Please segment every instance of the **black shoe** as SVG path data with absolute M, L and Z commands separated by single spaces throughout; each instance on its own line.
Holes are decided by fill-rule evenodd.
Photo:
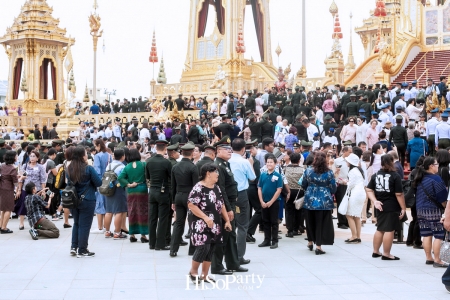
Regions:
M 414 244 L 410 243 L 412 244 L 406 243 L 406 246 L 409 247 L 413 247 Z
M 250 243 L 252 244 L 256 242 L 256 240 L 252 235 L 248 234 L 247 234 L 246 238 L 246 242 Z
M 423 249 L 423 246 L 421 245 L 415 245 L 414 244 L 413 249 Z
M 259 244 L 258 247 L 269 247 L 270 246 L 270 242 L 268 241 L 263 241 L 263 243 Z
M 337 217 L 333 216 L 332 217 L 333 220 L 338 219 Z
M 381 259 L 384 260 L 400 260 L 400 258 L 395 256 L 393 257 L 395 258 L 391 258 L 383 255 Z
M 381 254 L 373 253 L 372 254 L 372 258 L 378 258 L 382 256 Z
M 155 246 L 149 246 L 150 251 L 151 250 L 154 250 L 155 248 Z
M 233 273 L 232 271 L 225 269 L 221 269 L 223 270 L 220 270 L 216 272 L 212 271 L 211 273 L 213 274 L 222 275 L 232 275 Z
M 14 232 L 9 229 L 7 227 L 6 229 L 2 230 L 4 229 L 0 229 L 0 234 L 9 234 Z
M 278 241 L 280 239 L 282 239 L 282 237 L 278 235 L 277 237 Z
M 237 272 L 248 272 L 248 269 L 244 268 L 240 266 L 238 269 L 232 271 Z
M 77 258 L 92 257 L 96 256 L 95 255 L 95 253 L 87 251 L 85 252 L 80 254 L 80 253 L 77 254 Z
M 132 236 L 130 236 L 130 242 L 132 243 L 137 242 L 137 238 L 136 238 Z
M 313 244 L 309 245 L 307 245 L 308 249 L 311 251 L 313 251 Z
M 176 257 L 177 256 L 177 252 L 174 252 L 170 251 L 170 255 L 169 253 L 170 257 Z
M 345 225 L 339 225 L 338 228 L 341 229 L 349 229 L 349 227 Z
M 19 230 L 24 230 L 24 226 L 20 227 L 19 226 Z
M 73 227 L 69 224 L 64 224 L 63 227 L 66 228 L 71 228 Z
M 188 242 L 187 242 L 183 240 L 183 241 L 180 242 L 180 246 L 184 246 L 188 245 Z
M 122 233 L 129 234 L 129 231 L 128 231 L 121 229 L 120 233 L 121 232 Z
M 354 244 L 362 242 L 360 240 L 360 239 L 357 238 L 352 240 L 348 239 L 344 241 L 349 244 Z
M 278 248 L 278 242 L 274 243 L 270 246 L 270 249 L 274 249 Z
M 75 248 L 71 248 L 70 253 L 71 256 L 76 256 L 77 254 L 77 249 Z
M 316 249 L 315 252 L 316 255 L 322 255 L 326 253 L 326 252 L 320 249 Z
M 289 238 L 293 238 L 294 236 L 292 232 L 288 232 L 285 236 Z
M 244 258 L 240 260 L 240 265 L 250 264 L 248 263 L 250 263 L 250 259 L 244 259 Z
M 155 246 L 155 250 L 159 251 L 160 250 L 170 250 L 170 247 L 169 246 L 165 246 L 161 248 L 156 248 Z
M 449 293 L 450 291 L 450 286 L 445 286 L 446 289 Z
M 145 237 L 141 237 L 140 239 L 141 243 L 149 243 L 149 240 L 146 238 Z
M 300 231 L 294 231 L 292 232 L 293 236 L 298 236 L 302 235 L 302 232 Z
M 192 234 L 187 233 L 189 234 L 187 234 L 184 236 L 186 239 L 190 239 L 191 235 Z

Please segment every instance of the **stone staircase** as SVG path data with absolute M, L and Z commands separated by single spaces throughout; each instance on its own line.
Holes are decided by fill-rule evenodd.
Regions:
M 408 66 L 395 78 L 393 82 L 406 82 L 410 83 L 414 80 L 418 80 L 420 85 L 426 85 L 427 78 L 433 79 L 435 83 L 439 83 L 439 76 L 450 76 L 450 50 L 443 50 L 439 51 L 420 52 Z M 428 74 L 426 71 L 428 68 Z

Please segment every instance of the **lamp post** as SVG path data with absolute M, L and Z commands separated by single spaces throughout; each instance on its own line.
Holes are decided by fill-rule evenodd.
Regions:
M 110 104 L 111 102 L 110 96 L 113 95 L 115 96 L 116 94 L 116 90 L 114 89 L 111 91 L 107 91 L 109 90 L 105 88 L 104 90 L 104 94 L 107 95 L 107 98 Z
M 98 7 L 97 0 L 94 0 L 94 13 L 92 13 L 89 17 L 90 26 L 91 30 L 90 33 L 93 38 L 94 61 L 93 82 L 93 101 L 97 100 L 96 99 L 96 91 L 97 93 L 96 84 L 96 68 L 97 50 L 98 38 L 102 37 L 103 31 L 104 30 L 100 30 L 101 24 L 101 19 L 99 15 L 98 15 L 96 11 Z

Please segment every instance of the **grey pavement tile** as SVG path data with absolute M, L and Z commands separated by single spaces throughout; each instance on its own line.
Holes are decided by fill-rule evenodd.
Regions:
M 72 283 L 70 287 L 72 289 L 109 289 L 113 288 L 114 283 L 114 279 L 106 280 L 108 279 L 77 279 L 72 281 Z M 101 278 L 102 278 L 101 272 L 99 276 Z
M 382 283 L 369 283 L 369 286 L 378 291 L 386 294 L 389 295 L 392 293 L 397 293 L 400 291 L 405 291 L 414 293 L 415 292 L 420 292 L 421 290 L 412 285 L 405 282 L 399 282 L 393 283 L 386 282 Z
M 0 299 L 8 299 L 8 300 L 12 299 L 16 299 L 23 291 L 23 289 L 7 289 L 1 288 L 0 295 Z
M 318 275 L 317 278 L 318 278 L 327 285 L 351 284 L 364 284 L 364 282 L 353 275 L 347 275 L 344 277 L 340 275 Z
M 61 289 L 43 290 L 39 289 L 41 290 L 25 290 L 16 298 L 19 299 L 43 299 L 47 300 L 60 299 L 65 299 L 64 295 L 67 290 L 68 289 Z
M 47 278 L 47 277 L 39 275 L 40 276 L 30 281 L 28 285 L 26 287 L 27 290 L 56 290 L 60 289 L 62 290 L 66 290 L 70 288 L 71 284 L 70 280 L 64 279 Z
M 354 284 L 355 280 L 347 280 L 347 278 L 341 278 L 341 284 L 337 284 L 329 285 L 330 288 L 340 295 L 345 294 L 358 294 L 365 293 L 369 294 L 378 292 L 375 289 L 364 283 L 358 284 Z
M 369 300 L 377 300 L 388 299 L 388 298 L 385 294 L 381 293 L 372 293 L 360 292 L 362 293 L 358 293 L 340 294 L 340 295 L 343 299 L 350 300 L 362 300 L 360 299 Z M 333 298 L 334 300 L 334 295 Z
M 383 274 L 382 276 L 374 274 L 360 274 L 358 277 L 358 278 L 366 283 L 376 284 L 381 283 L 392 283 L 403 282 L 402 280 L 394 276 L 387 274 Z
M 156 289 L 156 281 L 154 280 L 148 280 L 128 279 L 117 279 L 114 281 L 114 285 L 113 287 L 115 290 L 120 289 Z
M 411 300 L 436 299 L 436 297 L 432 296 L 431 296 L 429 292 L 413 292 L 406 290 L 402 292 L 392 292 L 388 294 L 386 292 L 387 297 L 389 297 L 389 299 L 402 300 Z
M 65 300 L 69 300 L 74 299 L 74 300 L 87 299 L 110 299 L 112 294 L 112 289 L 88 289 L 90 290 L 82 289 L 72 289 L 72 288 L 68 290 L 67 291 L 64 297 Z
M 4 289 L 9 289 L 14 290 L 18 289 L 22 290 L 26 288 L 26 287 L 30 282 L 32 280 L 27 279 L 11 278 L 9 279 L 7 278 L 0 280 L 0 291 Z
M 141 280 L 146 279 L 156 279 L 155 274 L 156 273 L 152 270 L 148 270 L 150 271 L 142 272 L 118 272 L 115 274 L 114 274 L 116 279 L 124 280 L 127 279 L 137 279 Z M 173 273 L 172 275 L 176 274 L 178 275 L 180 273 Z M 159 274 L 163 274 L 166 272 L 162 272 Z M 160 275 L 163 276 L 165 275 Z
M 154 299 L 154 295 L 156 294 L 156 290 L 154 289 L 143 289 L 127 288 L 115 289 L 117 288 L 113 289 L 111 299 Z
M 301 285 L 288 285 L 287 288 L 289 290 L 295 295 L 301 296 L 312 295 L 332 295 L 336 294 L 334 290 L 330 287 L 325 285 L 316 285 L 310 284 L 312 285 L 299 286 Z
M 444 300 L 448 300 L 450 295 L 450 293 L 446 290 L 442 284 L 441 284 L 440 288 L 434 291 L 430 291 L 429 294 L 430 296 L 436 298 L 434 299 Z

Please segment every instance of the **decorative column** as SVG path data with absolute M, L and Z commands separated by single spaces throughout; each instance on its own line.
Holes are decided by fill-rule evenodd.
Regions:
M 305 4 L 306 0 L 302 0 L 302 61 L 301 74 L 301 78 L 306 78 L 306 6 Z
M 343 37 L 341 30 L 338 12 L 338 7 L 333 0 L 331 7 L 330 5 L 329 11 L 332 15 L 334 21 L 332 39 L 334 40 L 333 45 L 331 51 L 331 55 L 325 59 L 326 69 L 327 70 L 325 74 L 327 78 L 327 84 L 343 84 L 344 80 L 344 62 L 341 47 L 340 41 Z
M 149 60 L 149 62 L 153 64 L 153 73 L 151 83 L 150 81 L 151 87 L 151 96 L 152 98 L 155 94 L 155 88 L 156 82 L 154 78 L 154 64 L 158 62 L 157 49 L 156 44 L 155 31 L 153 31 L 153 35 L 152 42 L 151 50 Z
M 101 23 L 101 19 L 99 15 L 98 15 L 96 11 L 98 7 L 97 0 L 94 0 L 94 13 L 91 14 L 89 18 L 90 25 L 91 31 L 90 33 L 93 38 L 94 61 L 93 82 L 93 101 L 96 101 L 96 95 L 97 91 L 96 86 L 96 70 L 97 54 L 97 50 L 98 38 L 102 37 L 103 30 L 100 31 Z
M 238 89 L 241 95 L 242 95 L 243 85 L 243 75 L 241 71 L 242 67 L 242 57 L 244 54 L 246 50 L 243 34 L 243 19 L 242 12 L 240 18 L 239 22 L 238 37 L 236 45 L 236 52 L 238 53 L 239 61 L 239 74 L 237 75 L 238 81 Z
M 375 81 L 378 82 L 382 82 L 386 84 L 389 84 L 389 79 L 387 82 L 386 80 L 384 72 L 382 67 L 380 51 L 385 47 L 384 39 L 382 37 L 382 18 L 387 16 L 387 14 L 385 4 L 383 0 L 377 0 L 376 3 L 376 7 L 374 11 L 374 16 L 379 18 L 379 29 L 377 35 L 377 40 L 376 45 L 374 51 L 374 53 L 379 53 L 379 59 L 380 63 L 374 75 Z

